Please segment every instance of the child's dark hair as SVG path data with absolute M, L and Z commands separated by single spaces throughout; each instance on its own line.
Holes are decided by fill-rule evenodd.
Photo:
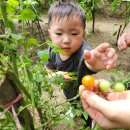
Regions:
M 67 19 L 70 17 L 75 17 L 75 16 L 81 19 L 82 24 L 85 30 L 86 24 L 86 17 L 85 13 L 81 7 L 80 6 L 80 5 L 74 2 L 63 2 L 59 1 L 61 2 L 57 2 L 53 4 L 50 8 L 48 12 L 48 24 L 50 27 L 50 23 L 53 18 L 60 19 L 65 18 L 63 17 L 67 17 Z

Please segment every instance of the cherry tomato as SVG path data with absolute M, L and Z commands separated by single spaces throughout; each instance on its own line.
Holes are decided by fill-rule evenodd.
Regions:
M 110 86 L 110 82 L 106 80 L 102 79 L 104 80 L 100 80 L 99 83 L 99 88 L 103 91 L 105 92 L 109 90 Z
M 89 90 L 91 90 L 93 87 L 95 83 L 95 80 L 91 75 L 87 75 L 83 77 L 82 80 L 82 85 L 83 85 Z
M 125 91 L 125 85 L 123 83 L 119 82 L 118 82 L 114 85 L 114 89 L 116 92 L 120 92 Z
M 66 74 L 64 75 L 70 77 L 71 77 L 69 73 L 68 73 Z

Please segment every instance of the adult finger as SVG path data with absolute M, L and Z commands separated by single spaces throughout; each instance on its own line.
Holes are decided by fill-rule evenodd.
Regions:
M 82 92 L 82 99 L 86 101 L 84 102 L 87 102 L 89 105 L 91 107 L 98 110 L 98 111 L 102 112 L 106 109 L 104 108 L 107 108 L 109 104 L 108 103 L 108 102 L 100 97 L 94 93 L 90 91 L 86 90 L 87 91 Z
M 108 118 L 102 113 L 95 109 L 91 107 L 88 107 L 86 110 L 88 114 L 101 128 L 105 129 L 120 128 L 122 127 L 122 124 L 121 123 L 109 120 L 109 118 Z
M 123 49 L 127 48 L 126 37 L 126 33 L 124 34 L 119 38 L 118 43 L 118 49 L 121 50 L 125 50 Z
M 120 93 L 114 92 L 108 94 L 107 99 L 111 101 L 116 100 L 122 100 L 123 99 L 130 100 L 130 91 L 128 90 Z
M 83 91 L 87 89 L 82 85 L 80 85 L 79 88 L 79 94 L 82 94 Z
M 105 104 L 104 106 L 104 103 L 105 100 L 101 98 L 98 99 L 98 95 L 97 98 L 95 94 L 94 96 L 93 93 L 88 91 L 84 91 L 82 94 L 82 103 L 85 110 L 90 116 L 93 119 L 102 127 L 105 128 L 114 128 L 119 127 L 120 124 L 110 120 L 109 120 L 107 113 L 112 110 L 108 110 L 107 107 L 108 109 L 108 105 Z M 104 101 L 101 101 L 101 99 L 104 100 Z M 107 116 L 105 116 L 106 114 Z

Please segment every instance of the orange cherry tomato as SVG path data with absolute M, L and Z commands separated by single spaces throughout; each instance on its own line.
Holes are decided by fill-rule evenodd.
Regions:
M 88 90 L 92 90 L 93 87 L 95 83 L 95 79 L 90 75 L 87 75 L 83 77 L 82 80 L 82 85 L 84 85 Z

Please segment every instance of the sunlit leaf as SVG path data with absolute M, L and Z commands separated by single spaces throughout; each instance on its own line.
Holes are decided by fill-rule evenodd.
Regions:
M 30 47 L 32 45 L 37 45 L 38 42 L 37 39 L 33 38 L 29 38 L 27 41 L 27 47 Z
M 8 6 L 9 5 L 14 8 L 18 8 L 19 5 L 19 1 L 17 0 L 8 0 L 7 4 L 8 2 Z
M 86 121 L 88 118 L 88 113 L 87 112 L 83 112 L 83 115 Z
M 21 12 L 21 13 L 18 18 L 21 20 L 34 20 L 36 17 L 36 15 L 32 10 L 28 9 L 23 9 Z

